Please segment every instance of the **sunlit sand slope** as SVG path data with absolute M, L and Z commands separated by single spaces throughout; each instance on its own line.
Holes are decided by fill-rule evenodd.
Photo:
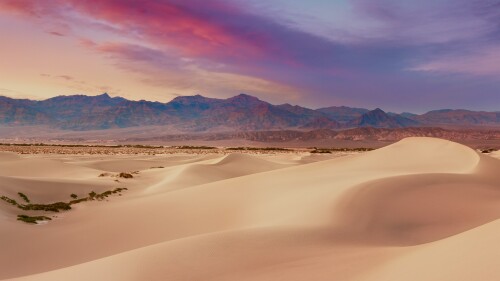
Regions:
M 500 161 L 453 142 L 430 138 L 409 138 L 387 147 L 366 153 L 304 164 L 291 158 L 274 161 L 270 157 L 238 155 L 172 163 L 161 169 L 146 169 L 147 164 L 133 179 L 116 182 L 111 178 L 85 179 L 93 173 L 99 174 L 99 164 L 80 166 L 76 163 L 54 163 L 63 175 L 81 169 L 80 184 L 96 181 L 103 186 L 127 186 L 130 190 L 119 198 L 112 198 L 107 202 L 86 202 L 45 225 L 25 225 L 11 217 L 18 211 L 5 204 L 0 204 L 0 266 L 0 278 L 18 280 L 352 280 L 360 281 L 417 280 L 500 280 L 500 267 L 496 266 L 500 257 Z M 11 195 L 18 190 L 31 194 L 31 185 L 20 182 L 28 177 L 20 172 L 14 179 L 6 173 L 0 174 L 12 183 L 0 190 Z M 32 160 L 9 155 L 0 155 L 0 166 L 10 161 L 35 165 Z

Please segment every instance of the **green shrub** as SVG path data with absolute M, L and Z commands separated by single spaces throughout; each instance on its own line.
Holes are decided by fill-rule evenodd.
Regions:
M 87 201 L 90 199 L 87 197 L 84 198 L 76 199 L 77 200 L 72 200 L 68 203 L 71 205 L 76 204 Z
M 97 193 L 93 191 L 89 193 L 89 198 L 88 196 L 89 200 L 93 200 L 97 194 Z
M 55 212 L 64 211 L 72 209 L 71 205 L 91 200 L 102 200 L 113 194 L 119 193 L 125 190 L 129 190 L 126 188 L 116 188 L 113 190 L 109 190 L 99 194 L 93 191 L 88 194 L 89 196 L 84 198 L 76 199 L 78 196 L 75 194 L 71 194 L 70 196 L 75 199 L 68 202 L 58 202 L 47 204 L 34 204 L 30 203 L 25 205 L 23 204 L 19 204 L 17 201 L 6 196 L 1 196 L 0 199 L 10 204 L 15 206 L 20 209 L 27 211 L 38 211 Z M 35 216 L 33 217 L 25 215 L 18 215 L 18 219 L 27 223 L 36 223 L 41 220 L 52 220 L 48 217 L 44 216 Z M 18 193 L 23 199 L 29 202 L 29 199 L 25 198 L 25 195 L 21 193 Z
M 32 224 L 37 224 L 38 220 L 39 221 L 51 220 L 52 219 L 46 216 L 34 216 L 22 215 L 18 215 L 17 218 L 17 220 Z
M 5 196 L 1 196 L 0 199 L 6 202 L 15 206 L 19 205 L 18 204 L 16 200 L 10 198 Z
M 18 205 L 19 208 L 23 210 L 34 210 L 38 211 L 38 210 L 54 212 L 58 212 L 61 210 L 70 210 L 71 208 L 70 204 L 65 202 L 55 202 L 57 203 L 45 204 L 36 204 Z
M 24 193 L 18 192 L 18 194 L 25 202 L 30 203 L 30 200 L 29 199 Z

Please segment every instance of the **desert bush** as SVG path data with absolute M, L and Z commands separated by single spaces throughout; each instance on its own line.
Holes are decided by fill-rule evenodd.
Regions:
M 36 224 L 38 220 L 39 221 L 51 220 L 51 218 L 46 216 L 34 216 L 22 215 L 18 215 L 17 220 L 22 221 L 27 223 Z
M 76 204 L 87 201 L 90 199 L 87 197 L 84 198 L 76 199 L 77 200 L 72 200 L 68 203 L 71 205 Z
M 87 197 L 91 200 L 93 200 L 97 194 L 97 193 L 93 191 L 89 193 L 89 197 Z
M 0 199 L 8 203 L 16 206 L 18 205 L 17 201 L 6 196 L 1 196 Z
M 10 204 L 15 206 L 20 209 L 27 211 L 36 211 L 57 212 L 64 211 L 72 209 L 71 205 L 91 200 L 102 200 L 113 194 L 119 193 L 125 190 L 129 190 L 126 188 L 115 188 L 115 189 L 106 191 L 99 194 L 93 191 L 88 194 L 88 197 L 77 199 L 75 198 L 79 197 L 75 194 L 71 194 L 70 196 L 75 199 L 68 202 L 58 202 L 47 204 L 35 204 L 31 203 L 27 204 L 19 204 L 17 201 L 6 196 L 1 196 L 0 199 Z M 19 215 L 17 219 L 29 223 L 35 223 L 39 220 L 50 220 L 50 218 L 43 216 L 37 216 L 33 217 L 25 215 Z M 28 199 L 21 195 L 23 193 L 18 193 L 24 200 Z
M 373 148 L 365 148 L 361 147 L 355 148 L 316 148 L 315 146 L 311 152 L 312 153 L 323 153 L 342 152 L 362 152 L 374 150 Z
M 216 149 L 216 147 L 206 146 L 177 146 L 174 148 L 181 149 Z
M 18 192 L 18 194 L 25 202 L 30 203 L 30 200 L 29 199 L 24 193 Z
M 129 173 L 127 173 L 121 172 L 119 175 L 120 178 L 127 178 L 125 179 L 133 178 L 133 175 Z
M 312 151 L 310 152 L 312 153 L 325 154 L 329 154 L 333 153 L 329 150 L 325 149 L 316 149 Z
M 61 210 L 70 210 L 71 208 L 70 204 L 65 202 L 54 202 L 56 203 L 46 204 L 36 204 L 18 205 L 19 208 L 23 210 L 33 210 L 37 211 L 42 210 L 40 211 L 58 212 Z
M 275 147 L 228 147 L 230 148 L 226 148 L 226 150 L 245 151 L 292 151 L 291 149 Z

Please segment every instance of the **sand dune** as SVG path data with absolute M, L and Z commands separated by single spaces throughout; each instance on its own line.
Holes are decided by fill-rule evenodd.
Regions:
M 206 161 L 199 162 L 192 164 L 179 165 L 166 170 L 167 176 L 161 181 L 149 187 L 146 192 L 171 191 L 177 189 L 187 187 L 191 187 L 199 185 L 228 179 L 282 168 L 290 165 L 282 164 L 273 162 L 250 155 L 246 154 L 239 154 L 235 153 Z
M 98 171 L 91 169 L 75 165 L 64 163 L 61 161 L 49 159 L 42 159 L 36 158 L 24 159 L 19 157 L 13 156 L 9 153 L 2 153 L 0 156 L 0 176 L 14 176 L 19 177 L 42 178 L 84 178 L 89 176 L 91 177 Z
M 131 157 L 123 156 L 121 157 L 117 156 L 110 160 L 91 160 L 79 163 L 79 165 L 110 172 L 137 171 L 149 169 L 153 167 L 165 167 L 181 165 L 203 161 L 212 159 L 217 157 L 217 155 L 199 156 L 194 157 L 187 155 L 182 156 L 178 155 L 173 157 L 147 157 L 141 156 Z
M 492 156 L 494 158 L 500 159 L 500 150 L 498 150 L 493 152 L 489 155 Z
M 387 147 L 370 152 L 326 160 L 325 156 L 314 158 L 297 155 L 288 157 L 254 156 L 237 154 L 220 157 L 181 159 L 133 158 L 127 159 L 67 163 L 44 159 L 33 159 L 6 154 L 0 155 L 0 166 L 12 161 L 19 170 L 23 162 L 29 165 L 44 163 L 45 169 L 56 168 L 44 178 L 29 178 L 28 171 L 11 171 L 20 176 L 12 177 L 6 172 L 0 174 L 0 192 L 15 196 L 15 191 L 30 192 L 39 181 L 59 183 L 39 199 L 60 198 L 64 185 L 72 185 L 71 189 L 87 189 L 89 185 L 99 184 L 102 188 L 118 186 L 128 187 L 130 192 L 106 202 L 86 202 L 57 219 L 41 226 L 21 224 L 12 217 L 16 210 L 5 204 L 0 204 L 0 266 L 0 278 L 14 280 L 359 280 L 500 280 L 500 268 L 495 265 L 499 257 L 500 179 L 500 161 L 453 142 L 429 138 L 409 138 Z M 133 167 L 143 167 L 137 177 L 117 183 L 111 178 L 92 179 L 87 177 L 103 171 L 116 171 Z M 63 181 L 65 176 L 78 171 L 86 176 Z M 148 169 L 149 164 L 164 163 L 164 169 Z

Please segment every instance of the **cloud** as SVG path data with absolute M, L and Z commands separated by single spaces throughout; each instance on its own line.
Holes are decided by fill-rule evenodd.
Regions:
M 500 9 L 498 0 L 447 0 L 425 1 L 395 0 L 349 0 L 343 25 L 332 29 L 342 36 L 322 36 L 310 31 L 314 26 L 300 28 L 247 5 L 242 1 L 216 0 L 146 0 L 142 1 L 124 0 L 90 1 L 66 0 L 2 0 L 0 10 L 41 24 L 42 28 L 80 41 L 81 48 L 96 54 L 107 63 L 111 61 L 117 69 L 136 73 L 138 81 L 177 92 L 193 91 L 217 95 L 228 92 L 255 91 L 283 95 L 286 101 L 289 96 L 322 105 L 325 101 L 354 102 L 358 105 L 366 104 L 415 102 L 423 95 L 430 97 L 440 92 L 455 92 L 455 85 L 462 85 L 463 81 L 441 80 L 419 73 L 462 73 L 468 75 L 493 75 L 498 72 L 494 63 L 496 51 L 488 50 L 487 46 L 500 44 Z M 490 90 L 495 82 L 493 78 L 485 89 Z M 309 20 L 326 26 L 330 22 Z M 449 99 L 453 94 L 443 94 L 443 100 Z M 357 40 L 335 40 L 341 37 Z M 477 91 L 472 91 L 468 96 L 475 96 Z
M 293 100 L 299 96 L 297 90 L 292 87 L 274 81 L 238 74 L 212 70 L 208 72 L 195 61 L 157 50 L 133 44 L 117 43 L 116 42 L 99 44 L 89 40 L 83 40 L 82 44 L 94 51 L 106 56 L 115 62 L 116 66 L 126 71 L 130 71 L 141 75 L 140 81 L 150 85 L 183 91 L 200 92 L 202 89 L 206 91 L 217 92 L 224 95 L 233 95 L 237 92 L 249 92 L 255 94 L 269 94 L 286 92 Z
M 500 45 L 496 46 L 484 47 L 469 53 L 456 53 L 435 59 L 418 65 L 409 69 L 416 71 L 436 73 L 447 73 L 464 74 L 482 76 L 487 76 L 498 77 L 500 74 Z
M 75 79 L 71 76 L 67 75 L 59 75 L 55 77 L 63 79 L 67 81 L 73 80 Z
M 174 48 L 183 56 L 212 62 L 216 65 L 224 64 L 235 66 L 241 70 L 266 67 L 271 63 L 277 64 L 283 67 L 301 67 L 336 68 L 335 61 L 329 58 L 338 56 L 336 52 L 337 46 L 325 39 L 286 27 L 270 19 L 247 12 L 239 6 L 232 5 L 228 2 L 219 0 L 207 1 L 150 1 L 111 0 L 98 2 L 50 0 L 39 2 L 21 1 L 24 5 L 14 5 L 17 1 L 7 1 L 2 3 L 4 9 L 7 7 L 38 18 L 55 18 L 68 17 L 68 10 L 91 19 L 107 22 L 124 35 L 132 36 L 158 48 Z
M 61 36 L 61 37 L 66 35 L 56 31 L 49 31 L 48 33 L 55 36 Z
M 370 29 L 371 34 L 376 31 L 375 38 L 398 41 L 402 44 L 442 44 L 456 41 L 477 39 L 487 35 L 499 28 L 498 23 L 488 19 L 491 13 L 487 8 L 486 2 L 494 3 L 499 1 L 458 0 L 415 1 L 405 0 L 351 0 L 354 10 L 359 14 L 377 23 L 375 30 Z

